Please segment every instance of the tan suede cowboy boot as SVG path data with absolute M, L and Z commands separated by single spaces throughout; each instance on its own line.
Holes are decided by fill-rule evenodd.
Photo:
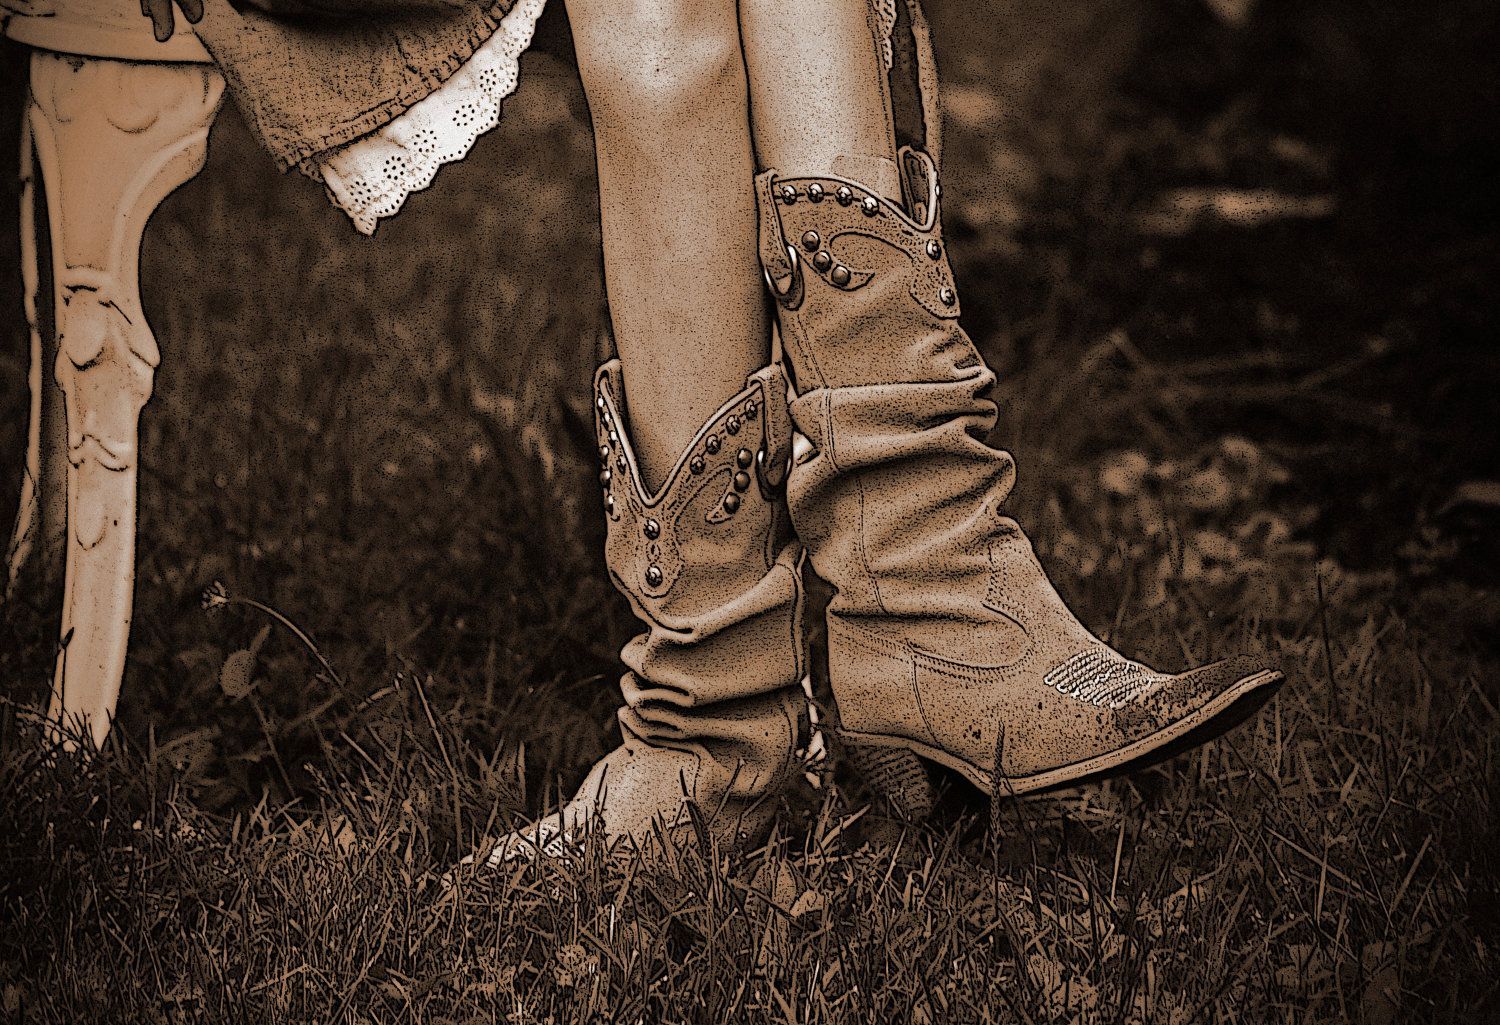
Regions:
M 624 647 L 623 706 L 618 716 L 624 743 L 595 766 L 562 810 L 503 840 L 490 856 L 491 864 L 513 857 L 560 853 L 588 833 L 641 845 L 688 822 L 686 801 L 694 801 L 715 834 L 732 843 L 758 833 L 769 822 L 773 799 L 797 768 L 792 755 L 804 723 L 801 546 L 792 538 L 781 491 L 791 443 L 786 379 L 777 365 L 759 371 L 701 427 L 656 495 L 645 492 L 630 442 L 619 361 L 611 360 L 596 376 L 596 419 L 607 525 L 606 562 L 612 579 L 646 629 Z
M 905 747 L 957 771 L 981 788 L 1019 794 L 1058 787 L 1144 765 L 1224 731 L 1259 707 L 1282 681 L 1281 673 L 1242 656 L 1175 675 L 1155 671 L 1112 650 L 1080 624 L 1052 588 L 1021 529 L 1000 508 L 1014 482 L 1013 458 L 984 441 L 997 416 L 988 392 L 995 378 L 958 322 L 959 306 L 940 229 L 936 167 L 925 154 L 902 150 L 904 209 L 854 181 L 831 177 L 759 176 L 762 254 L 797 392 L 791 415 L 812 449 L 790 472 L 788 495 L 793 522 L 818 573 L 838 589 L 828 613 L 828 668 L 844 731 L 855 742 Z

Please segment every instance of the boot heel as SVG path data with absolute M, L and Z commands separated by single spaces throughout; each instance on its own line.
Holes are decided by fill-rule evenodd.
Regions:
M 840 730 L 837 735 L 842 743 L 852 748 L 886 752 L 898 750 L 906 752 L 915 759 L 929 761 L 958 774 L 975 787 L 986 793 L 990 793 L 994 783 L 993 778 L 978 768 L 939 747 L 906 737 L 882 734 L 863 733 Z
M 861 734 L 840 729 L 833 734 L 838 739 L 842 760 L 864 786 L 907 820 L 919 823 L 928 820 L 936 806 L 937 791 L 929 771 L 916 752 L 900 739 Z

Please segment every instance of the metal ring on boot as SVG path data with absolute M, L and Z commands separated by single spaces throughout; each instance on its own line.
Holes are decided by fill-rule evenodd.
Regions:
M 767 454 L 765 447 L 756 451 L 757 480 L 761 494 L 766 501 L 773 502 L 777 500 L 784 491 L 790 474 L 791 462 L 789 457 L 780 479 L 776 481 L 770 481 L 766 466 Z
M 768 270 L 763 267 L 763 275 L 766 285 L 779 304 L 786 310 L 795 310 L 800 307 L 805 297 L 804 281 L 800 257 L 796 249 L 790 245 L 785 245 L 792 269 L 792 281 L 784 291 L 777 288 Z

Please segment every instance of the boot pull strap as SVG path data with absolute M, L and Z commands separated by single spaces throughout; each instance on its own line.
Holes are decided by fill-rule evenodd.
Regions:
M 788 384 L 785 372 L 780 363 L 773 362 L 750 377 L 751 386 L 759 385 L 761 391 L 762 429 L 763 443 L 756 455 L 757 476 L 763 497 L 773 501 L 785 486 L 792 453 L 792 426 L 788 404 Z
M 803 282 L 799 257 L 795 249 L 786 242 L 774 193 L 774 187 L 778 172 L 774 169 L 767 169 L 756 176 L 755 185 L 760 226 L 759 235 L 761 264 L 766 285 L 771 294 L 784 309 L 793 310 L 800 306 L 803 298 Z
M 916 81 L 924 125 L 923 146 L 937 168 L 941 167 L 943 133 L 938 78 L 929 25 L 920 4 L 920 0 L 904 0 L 909 19 L 914 48 L 917 76 Z

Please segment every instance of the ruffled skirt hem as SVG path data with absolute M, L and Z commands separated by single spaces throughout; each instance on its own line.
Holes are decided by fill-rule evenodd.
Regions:
M 519 60 L 530 44 L 546 0 L 519 0 L 500 21 L 494 33 L 441 85 L 375 131 L 318 154 L 305 163 L 304 170 L 323 181 L 332 202 L 347 213 L 357 231 L 372 235 L 380 220 L 397 214 L 410 194 L 429 187 L 441 166 L 465 158 L 479 136 L 497 126 L 503 104 L 519 85 Z

